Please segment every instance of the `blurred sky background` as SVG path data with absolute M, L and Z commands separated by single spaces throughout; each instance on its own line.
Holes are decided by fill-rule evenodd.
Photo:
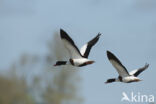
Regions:
M 1 72 L 3 72 L 10 67 L 11 64 L 18 60 L 23 53 L 27 53 L 35 55 L 44 56 L 48 51 L 47 47 L 47 43 L 53 36 L 55 32 L 59 32 L 60 28 L 64 29 L 73 39 L 77 45 L 80 47 L 95 36 L 98 32 L 103 33 L 99 41 L 96 45 L 92 50 L 88 59 L 92 59 L 96 61 L 96 63 L 78 69 L 82 79 L 80 92 L 84 100 L 83 104 L 105 104 L 103 103 L 112 104 L 116 103 L 119 104 L 125 104 L 125 102 L 121 102 L 122 94 L 123 91 L 129 94 L 133 91 L 136 95 L 139 91 L 141 94 L 152 95 L 156 95 L 156 75 L 155 77 L 156 69 L 156 18 L 156 0 L 63 0 L 0 0 L 0 66 Z M 106 50 L 109 50 L 115 54 L 127 68 L 129 72 L 134 69 L 142 67 L 146 62 L 150 64 L 149 68 L 139 76 L 143 81 L 136 83 L 126 84 L 122 83 L 104 84 L 107 78 L 117 77 L 118 75 L 116 71 L 110 63 L 107 58 L 106 54 Z M 50 63 L 51 67 L 55 63 Z M 31 73 L 29 69 L 28 74 Z

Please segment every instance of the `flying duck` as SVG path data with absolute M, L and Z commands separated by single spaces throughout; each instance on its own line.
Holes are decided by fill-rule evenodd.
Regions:
M 100 35 L 101 35 L 100 33 L 90 41 L 86 44 L 79 50 L 72 39 L 69 36 L 63 29 L 60 29 L 60 36 L 63 43 L 65 47 L 68 51 L 70 56 L 70 59 L 67 61 L 57 61 L 55 65 L 53 66 L 66 65 L 71 65 L 79 67 L 85 66 L 91 64 L 95 62 L 93 61 L 88 59 L 89 54 L 92 47 L 93 46 L 96 44 L 99 39 Z
M 129 73 L 125 67 L 126 66 L 123 66 L 119 59 L 112 53 L 109 51 L 107 51 L 107 56 L 112 65 L 114 66 L 117 71 L 119 75 L 119 77 L 118 78 L 114 78 L 108 79 L 105 83 L 120 82 L 128 83 L 141 81 L 137 76 L 142 72 L 149 67 L 149 64 L 145 64 L 145 66 L 141 68 L 134 70 Z

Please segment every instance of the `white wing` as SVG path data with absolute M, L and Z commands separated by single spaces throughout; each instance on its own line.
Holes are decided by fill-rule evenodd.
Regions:
M 139 69 L 136 69 L 130 72 L 129 73 L 130 75 L 134 75 L 138 70 Z
M 110 60 L 110 61 L 112 64 L 116 69 L 119 75 L 119 76 L 124 77 L 130 76 L 129 75 L 129 74 L 125 68 L 117 62 L 113 60 Z
M 149 67 L 149 64 L 146 63 L 145 66 L 138 69 L 134 70 L 130 72 L 130 75 L 133 75 L 137 77 L 138 75 Z
M 107 51 L 107 56 L 109 60 L 116 69 L 119 75 L 119 76 L 124 77 L 129 76 L 129 74 L 127 70 L 122 64 L 119 60 L 120 59 L 116 59 L 118 58 L 113 54 L 111 52 Z
M 80 51 L 81 55 L 85 58 L 88 58 L 91 48 L 96 44 L 99 39 L 99 38 L 101 34 L 99 32 L 97 36 L 96 36 L 86 44 L 80 49 Z
M 85 44 L 85 46 L 84 44 L 80 50 L 81 55 L 85 55 L 83 54 L 85 53 L 87 48 L 87 44 Z
M 60 33 L 62 41 L 63 42 L 65 47 L 68 51 L 72 59 L 78 58 L 82 58 L 82 56 L 79 50 L 72 39 L 68 36 L 68 35 L 64 30 L 60 29 Z

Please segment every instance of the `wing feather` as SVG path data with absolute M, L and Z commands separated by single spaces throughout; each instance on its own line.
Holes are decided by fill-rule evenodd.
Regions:
M 119 76 L 124 77 L 129 76 L 129 74 L 126 68 L 124 67 L 126 66 L 123 66 L 119 59 L 112 53 L 109 51 L 107 51 L 107 56 L 112 65 L 115 67 L 119 75 Z
M 134 70 L 130 72 L 130 75 L 134 75 L 136 77 L 145 70 L 149 67 L 149 64 L 146 63 L 145 66 L 138 69 Z
M 73 57 L 73 59 L 76 58 L 82 58 L 82 56 L 79 50 L 75 44 L 74 42 L 63 29 L 60 29 L 60 36 L 63 42 L 65 47 L 68 51 L 72 59 Z
M 91 48 L 96 44 L 99 39 L 99 38 L 101 34 L 99 32 L 98 35 L 91 40 L 80 49 L 80 52 L 83 57 L 88 58 Z

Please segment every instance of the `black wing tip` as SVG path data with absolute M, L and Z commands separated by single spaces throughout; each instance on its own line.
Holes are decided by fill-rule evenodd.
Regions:
M 108 50 L 107 51 L 107 56 L 109 60 L 114 59 L 116 59 L 115 55 Z
M 102 34 L 99 32 L 93 39 L 94 41 L 99 39 Z
M 111 53 L 108 49 L 107 51 L 107 54 Z
M 99 38 L 102 34 L 99 32 L 96 37 Z
M 149 66 L 149 64 L 147 63 L 145 63 L 145 68 L 148 68 Z
M 60 32 L 61 34 L 66 32 L 61 28 L 60 27 Z
M 60 31 L 64 31 L 61 27 L 60 30 Z
M 61 27 L 60 29 L 60 34 L 61 38 L 67 38 L 67 34 Z

